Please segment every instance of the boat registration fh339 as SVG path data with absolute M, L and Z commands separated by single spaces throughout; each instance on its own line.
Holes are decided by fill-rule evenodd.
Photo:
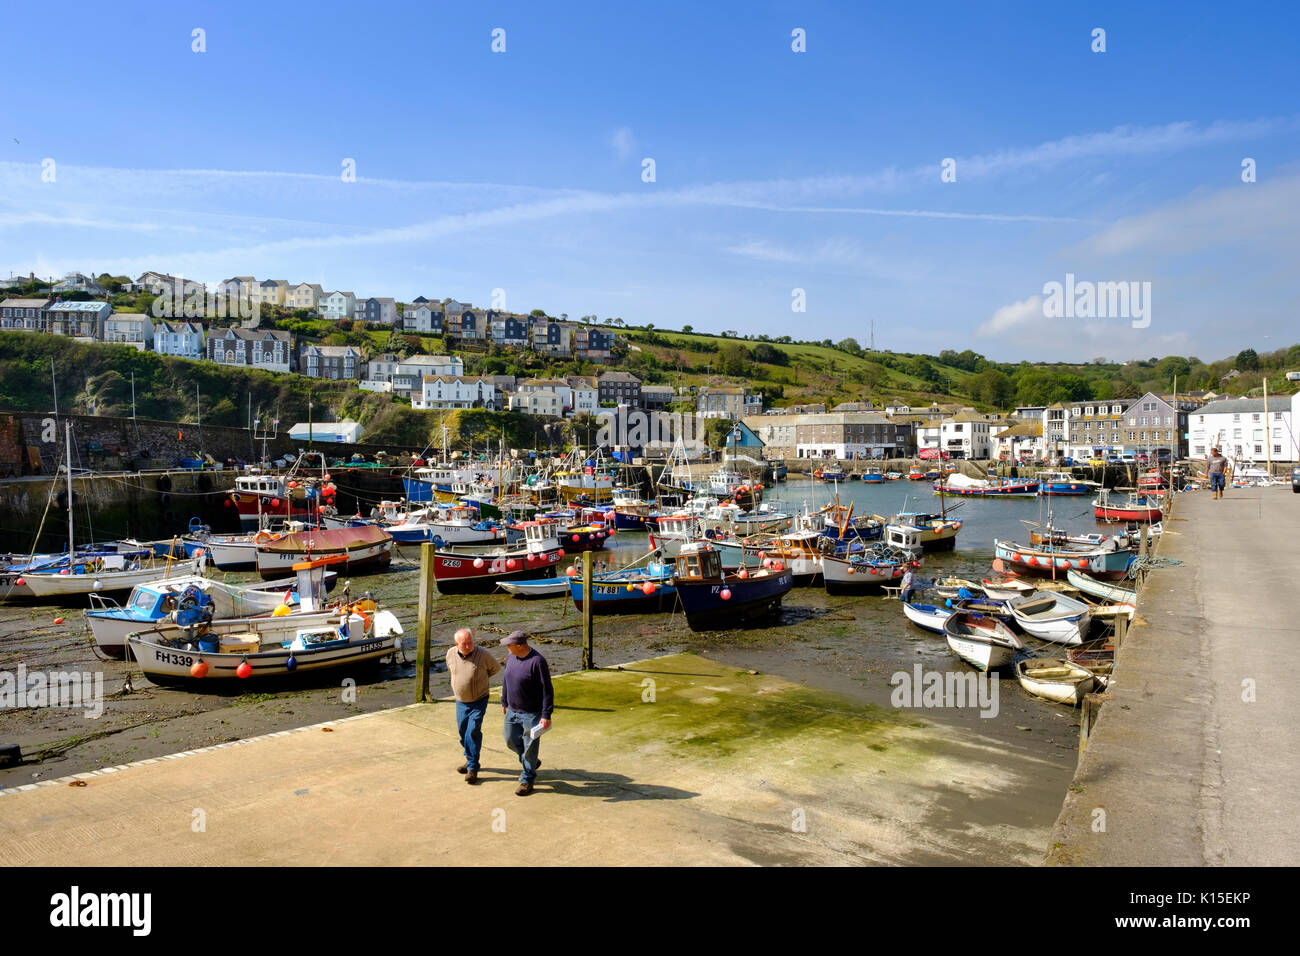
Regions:
M 162 651 L 155 649 L 155 660 L 161 662 L 179 666 L 192 666 L 195 660 L 192 655 Z

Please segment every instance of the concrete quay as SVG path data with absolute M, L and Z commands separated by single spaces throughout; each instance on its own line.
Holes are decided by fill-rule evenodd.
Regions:
M 0 866 L 310 865 L 555 865 L 1024 864 L 1041 860 L 1061 782 L 1055 764 L 1018 746 L 1002 746 L 974 729 L 930 724 L 914 711 L 892 711 L 687 653 L 556 677 L 555 725 L 541 741 L 541 769 L 533 795 L 515 796 L 520 765 L 501 740 L 501 711 L 492 705 L 485 722 L 483 767 L 478 786 L 468 786 L 455 769 L 462 760 L 451 703 L 444 701 L 413 705 L 0 792 Z
M 1300 645 L 1300 497 L 1284 487 L 1229 489 L 1219 501 L 1202 491 L 1178 496 L 1158 554 L 1183 563 L 1151 572 L 1140 596 L 1135 620 L 1117 654 L 1116 673 L 1052 834 L 1046 862 L 1056 865 L 1143 866 L 1293 866 L 1300 862 L 1300 675 L 1294 659 Z

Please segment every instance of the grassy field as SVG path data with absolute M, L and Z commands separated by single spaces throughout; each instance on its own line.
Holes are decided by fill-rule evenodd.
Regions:
M 934 358 L 865 351 L 859 356 L 825 345 L 766 343 L 788 355 L 789 364 L 747 362 L 747 374 L 725 374 L 720 350 L 736 344 L 752 351 L 759 342 L 689 333 L 663 332 L 644 333 L 634 330 L 623 333 L 631 346 L 652 354 L 671 385 L 711 385 L 743 381 L 755 389 L 780 386 L 784 403 L 825 402 L 829 405 L 847 401 L 871 399 L 883 404 L 896 398 L 915 405 L 939 402 L 969 401 L 965 387 L 973 373 L 938 363 Z M 926 359 L 941 381 L 926 381 L 906 367 L 919 358 Z M 639 362 L 634 358 L 628 364 L 635 371 Z

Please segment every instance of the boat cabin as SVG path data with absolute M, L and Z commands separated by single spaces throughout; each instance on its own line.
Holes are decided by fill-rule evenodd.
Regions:
M 675 578 L 679 580 L 696 581 L 718 578 L 722 575 L 721 557 L 719 552 L 708 546 L 697 544 L 686 544 L 676 559 Z
M 552 550 L 559 546 L 558 535 L 558 522 L 546 519 L 539 519 L 523 523 L 519 527 L 523 528 L 526 547 L 529 553 L 540 553 Z
M 910 552 L 923 550 L 921 529 L 913 523 L 890 523 L 885 530 L 885 543 L 891 547 Z
M 249 495 L 283 497 L 287 490 L 283 477 L 264 475 L 244 475 L 236 478 L 236 492 Z

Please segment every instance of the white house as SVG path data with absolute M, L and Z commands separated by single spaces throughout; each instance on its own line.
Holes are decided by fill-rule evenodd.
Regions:
M 427 375 L 423 377 L 421 393 L 412 399 L 412 409 L 459 408 L 483 408 L 495 411 L 499 406 L 495 384 L 482 377 Z
M 545 389 L 535 389 L 526 391 L 516 391 L 510 395 L 509 406 L 512 411 L 519 411 L 527 414 L 558 417 L 562 416 L 565 410 L 565 398 L 556 391 Z
M 549 391 L 556 393 L 561 401 L 561 412 L 553 414 L 562 414 L 573 407 L 573 389 L 565 379 L 535 379 L 523 379 L 518 382 L 516 388 L 516 393 L 523 393 Z
M 151 318 L 146 314 L 112 313 L 106 317 L 103 326 L 102 338 L 104 342 L 131 344 L 138 350 L 143 351 L 153 347 L 155 329 Z
M 1236 461 L 1264 463 L 1270 459 L 1275 462 L 1296 462 L 1300 457 L 1297 447 L 1296 415 L 1300 408 L 1295 396 L 1270 398 L 1266 412 L 1264 399 L 1227 399 L 1209 403 L 1191 412 L 1189 417 L 1190 457 L 1194 459 L 1204 458 L 1213 447 L 1219 447 L 1224 455 Z
M 322 295 L 319 300 L 317 308 L 322 318 L 333 320 L 354 317 L 356 302 L 355 294 L 350 291 L 334 291 Z
M 440 355 L 417 355 L 401 360 L 394 370 L 394 374 L 408 374 L 422 376 L 449 376 L 456 377 L 464 375 L 464 360 L 458 356 Z
M 1026 422 L 1001 428 L 992 440 L 993 453 L 996 458 L 1013 462 L 1025 459 L 1046 459 L 1046 453 L 1041 422 Z
M 961 412 L 942 421 L 940 431 L 940 448 L 952 457 L 980 460 L 990 459 L 992 447 L 990 440 L 990 422 L 983 416 L 975 412 Z
M 565 379 L 572 391 L 572 399 L 571 408 L 574 415 L 583 414 L 596 415 L 599 405 L 599 393 L 597 384 L 594 378 L 587 376 L 570 376 Z
M 918 452 L 925 450 L 939 450 L 941 446 L 942 421 L 938 419 L 932 419 L 919 423 L 916 428 Z
M 181 321 L 164 321 L 159 322 L 154 329 L 153 350 L 159 354 L 170 355 L 197 360 L 204 358 L 204 328 L 199 322 Z

